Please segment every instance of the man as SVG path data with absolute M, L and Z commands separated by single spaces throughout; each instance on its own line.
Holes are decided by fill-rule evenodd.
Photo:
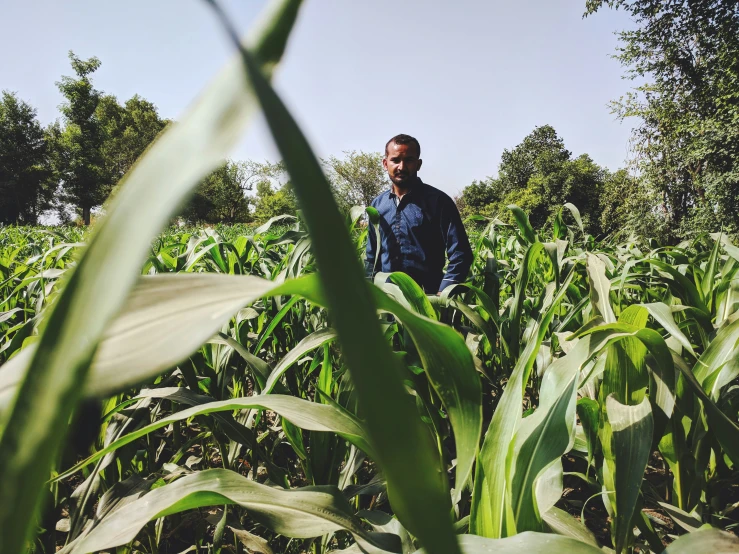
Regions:
M 374 225 L 370 224 L 366 252 L 366 271 L 371 279 L 378 272 L 404 272 L 414 279 L 427 294 L 439 294 L 445 287 L 465 281 L 472 262 L 472 251 L 459 213 L 453 200 L 445 193 L 422 182 L 417 174 L 422 165 L 419 142 L 411 136 L 400 134 L 390 139 L 386 145 L 383 165 L 391 181 L 391 188 L 374 199 L 371 204 L 379 213 L 379 232 L 380 244 L 378 245 Z M 445 252 L 449 261 L 445 273 Z

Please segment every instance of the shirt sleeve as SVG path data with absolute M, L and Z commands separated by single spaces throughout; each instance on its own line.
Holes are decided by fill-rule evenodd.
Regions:
M 442 223 L 443 227 L 446 231 L 446 247 L 448 262 L 446 272 L 439 288 L 440 292 L 452 284 L 464 282 L 468 275 L 473 259 L 472 249 L 457 207 L 451 199 L 447 198 L 444 204 Z

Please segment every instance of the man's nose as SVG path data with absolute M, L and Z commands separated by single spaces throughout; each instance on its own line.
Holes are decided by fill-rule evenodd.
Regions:
M 398 165 L 397 167 L 399 171 L 403 171 L 404 169 L 404 162 L 401 161 Z

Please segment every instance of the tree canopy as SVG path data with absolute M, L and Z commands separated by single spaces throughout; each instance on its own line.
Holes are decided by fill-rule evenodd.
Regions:
M 668 2 L 649 0 L 587 0 L 586 16 L 606 7 L 624 10 L 630 14 L 637 28 L 619 33 L 621 45 L 616 56 L 626 69 L 628 78 L 644 78 L 647 82 L 613 103 L 614 111 L 622 118 L 637 118 L 640 122 L 634 133 L 635 162 L 644 186 L 659 198 L 658 210 L 672 233 L 677 236 L 723 228 L 735 234 L 739 229 L 739 211 L 736 206 L 739 195 L 739 4 L 734 0 L 699 0 Z
M 479 214 L 506 217 L 508 205 L 515 204 L 528 212 L 532 224 L 537 227 L 542 226 L 557 213 L 562 205 L 567 202 L 575 204 L 583 215 L 583 221 L 589 232 L 598 233 L 602 231 L 598 214 L 601 193 L 607 173 L 586 154 L 573 158 L 571 152 L 565 148 L 564 141 L 550 125 L 543 125 L 534 129 L 522 142 L 510 150 L 504 150 L 498 169 L 498 176 L 474 182 L 463 190 L 460 202 L 466 215 Z
M 50 207 L 54 191 L 44 130 L 37 119 L 36 112 L 29 104 L 21 100 L 14 94 L 4 90 L 0 98 L 0 223 L 15 223 L 36 224 L 41 213 Z
M 343 159 L 332 156 L 323 161 L 327 175 L 334 191 L 334 195 L 341 208 L 346 211 L 354 205 L 368 206 L 381 191 L 389 186 L 389 181 L 382 164 L 383 155 L 378 152 L 368 152 L 346 151 Z
M 526 210 L 534 227 L 544 226 L 568 201 L 579 208 L 586 231 L 597 236 L 627 231 L 671 243 L 703 232 L 720 230 L 739 235 L 739 48 L 739 3 L 734 0 L 585 0 L 585 16 L 610 8 L 628 12 L 635 26 L 619 33 L 620 45 L 616 54 L 629 78 L 638 79 L 640 85 L 611 104 L 618 118 L 636 120 L 632 141 L 633 158 L 627 169 L 603 168 L 586 153 L 573 154 L 551 124 L 535 127 L 519 144 L 503 151 L 493 176 L 472 181 L 457 198 L 462 214 L 510 217 L 506 207 L 513 203 Z M 4 91 L 0 100 L 0 224 L 34 224 L 48 210 L 57 209 L 64 219 L 71 206 L 84 224 L 89 224 L 93 210 L 100 208 L 135 162 L 169 123 L 151 102 L 137 94 L 123 101 L 94 87 L 93 78 L 101 63 L 95 56 L 85 60 L 69 52 L 72 75 L 63 77 L 56 84 L 63 97 L 59 119 L 44 129 L 38 121 L 34 109 L 11 92 Z M 192 223 L 260 222 L 298 209 L 281 163 L 229 160 L 202 181 L 191 200 L 179 210 L 181 218 Z M 389 184 L 382 163 L 382 153 L 353 151 L 321 160 L 338 204 L 345 212 L 355 205 L 367 205 Z

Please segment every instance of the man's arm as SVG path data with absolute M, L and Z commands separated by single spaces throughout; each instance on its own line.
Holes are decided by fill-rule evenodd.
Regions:
M 447 197 L 442 214 L 442 224 L 446 232 L 446 247 L 448 262 L 446 272 L 439 288 L 439 292 L 453 284 L 464 282 L 469 272 L 473 259 L 472 250 L 459 212 L 453 201 Z

